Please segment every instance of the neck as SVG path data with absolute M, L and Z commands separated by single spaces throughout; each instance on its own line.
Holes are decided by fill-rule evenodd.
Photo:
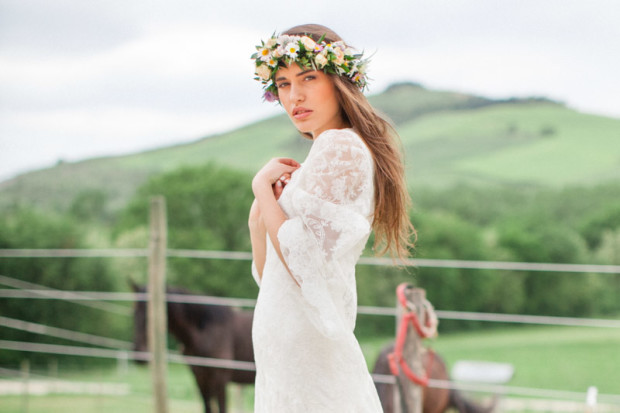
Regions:
M 346 123 L 343 119 L 339 119 L 339 121 L 320 129 L 311 132 L 312 138 L 313 140 L 317 138 L 319 135 L 327 130 L 336 129 L 341 129 L 350 128 L 351 126 L 347 121 Z
M 168 329 L 178 342 L 182 343 L 185 348 L 189 347 L 191 344 L 191 334 L 190 336 L 191 327 L 181 314 L 179 314 L 182 304 L 176 303 L 167 303 L 167 319 Z

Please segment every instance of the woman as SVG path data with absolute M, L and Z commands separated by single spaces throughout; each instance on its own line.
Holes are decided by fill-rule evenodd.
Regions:
M 403 258 L 407 255 L 413 228 L 407 216 L 408 199 L 401 156 L 395 141 L 396 134 L 386 121 L 376 114 L 362 93 L 366 84 L 365 61 L 344 43 L 338 35 L 324 26 L 303 24 L 261 43 L 255 56 L 257 79 L 263 82 L 266 100 L 278 100 L 298 130 L 314 142 L 303 165 L 290 158 L 273 158 L 253 177 L 252 186 L 255 197 L 249 218 L 253 257 L 252 272 L 260 288 L 254 319 L 253 334 L 257 372 L 255 392 L 255 412 L 381 412 L 381 405 L 358 343 L 353 333 L 357 308 L 355 265 L 364 248 L 372 228 L 383 249 Z

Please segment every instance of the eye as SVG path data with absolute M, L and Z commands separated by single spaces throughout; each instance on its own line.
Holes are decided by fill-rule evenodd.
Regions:
M 308 75 L 304 77 L 304 80 L 307 81 L 316 79 L 316 76 L 314 75 Z
M 280 89 L 289 85 L 289 83 L 287 82 L 281 82 L 276 85 L 277 89 Z

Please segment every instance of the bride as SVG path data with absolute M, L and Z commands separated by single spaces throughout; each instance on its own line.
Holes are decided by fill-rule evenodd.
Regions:
M 255 392 L 255 412 L 275 413 L 382 412 L 381 406 L 360 347 L 353 333 L 357 306 L 355 267 L 371 232 L 375 231 L 375 246 L 381 254 L 389 251 L 393 256 L 406 257 L 414 231 L 407 214 L 409 199 L 404 179 L 404 168 L 396 133 L 387 121 L 378 115 L 362 93 L 366 83 L 366 60 L 345 44 L 338 35 L 326 27 L 312 24 L 294 27 L 261 43 L 254 55 L 257 79 L 263 83 L 265 100 L 279 102 L 297 129 L 314 142 L 303 164 L 289 158 L 274 158 L 258 171 L 251 183 L 255 198 L 250 210 L 249 219 L 253 258 L 252 273 L 260 287 L 254 318 L 253 335 L 257 373 Z

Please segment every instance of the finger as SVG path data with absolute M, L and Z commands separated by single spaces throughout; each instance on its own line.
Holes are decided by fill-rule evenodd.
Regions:
M 283 164 L 298 168 L 300 166 L 301 166 L 298 162 L 291 158 L 278 158 L 278 161 Z
M 292 166 L 283 164 L 282 167 L 282 171 L 281 175 L 288 175 L 289 178 L 293 172 L 299 168 L 298 166 Z
M 290 179 L 290 174 L 286 173 L 281 176 L 280 176 L 279 180 L 285 185 L 289 183 Z
M 281 194 L 283 189 L 283 185 L 281 181 L 277 181 L 275 185 L 274 186 L 274 194 L 276 198 L 276 201 L 280 196 Z

